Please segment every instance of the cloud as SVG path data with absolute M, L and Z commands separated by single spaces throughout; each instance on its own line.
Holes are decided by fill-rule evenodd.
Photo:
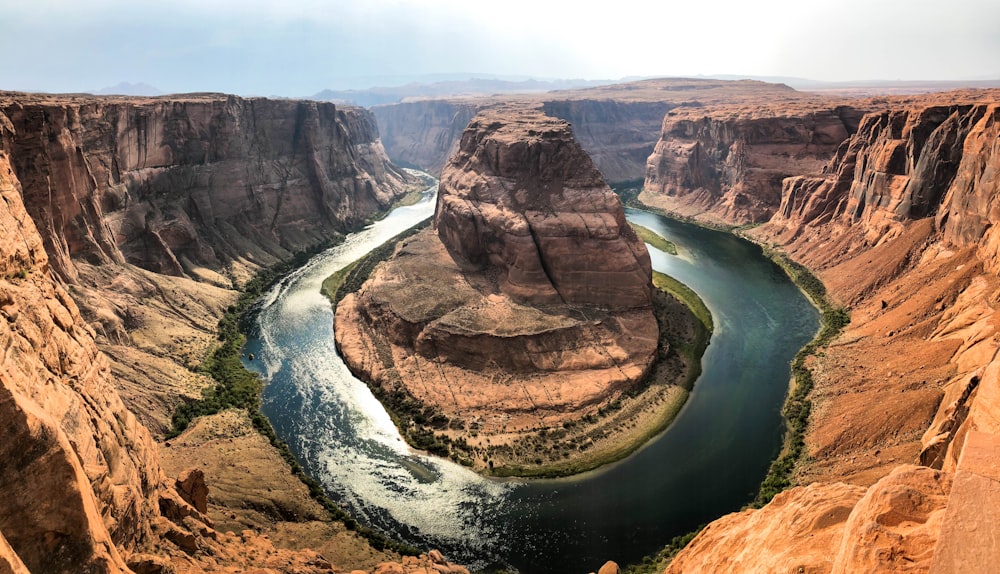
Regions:
M 249 94 L 306 95 L 359 76 L 459 72 L 558 77 L 616 78 L 628 75 L 685 75 L 719 73 L 802 76 L 823 79 L 873 78 L 948 79 L 998 73 L 1000 37 L 991 27 L 1000 19 L 1000 7 L 987 0 L 954 0 L 947 7 L 928 0 L 843 0 L 835 4 L 780 0 L 750 2 L 726 0 L 651 3 L 645 0 L 622 0 L 600 5 L 539 0 L 509 0 L 503 4 L 448 0 L 284 0 L 172 0 L 168 1 L 80 0 L 0 0 L 4 4 L 5 32 L 0 38 L 0 50 L 19 57 L 0 60 L 3 89 L 87 90 L 124 81 L 143 81 L 171 91 L 218 90 Z

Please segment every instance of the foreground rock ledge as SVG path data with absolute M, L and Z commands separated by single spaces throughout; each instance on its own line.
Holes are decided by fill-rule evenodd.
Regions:
M 659 332 L 653 309 L 650 259 L 644 245 L 628 226 L 620 202 L 573 138 L 569 125 L 532 109 L 507 108 L 480 113 L 465 130 L 460 147 L 443 171 L 433 228 L 401 242 L 391 260 L 381 264 L 358 292 L 345 297 L 336 309 L 337 345 L 353 372 L 370 381 L 392 412 L 413 415 L 409 421 L 399 421 L 413 443 L 483 469 L 494 463 L 529 466 L 571 459 L 590 448 L 594 438 L 568 432 L 584 419 L 588 424 L 621 405 L 619 398 L 647 376 L 656 358 Z

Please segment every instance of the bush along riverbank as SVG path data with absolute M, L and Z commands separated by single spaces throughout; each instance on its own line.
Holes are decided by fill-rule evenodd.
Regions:
M 827 297 L 825 286 L 815 275 L 804 266 L 792 260 L 785 254 L 771 247 L 762 246 L 765 255 L 781 267 L 792 280 L 808 297 L 821 313 L 821 326 L 817 336 L 797 353 L 791 364 L 792 378 L 792 387 L 783 409 L 786 426 L 781 454 L 771 465 L 752 504 L 753 507 L 759 508 L 766 504 L 777 494 L 794 485 L 792 478 L 796 464 L 801 460 L 805 449 L 804 439 L 812 407 L 809 396 L 814 386 L 813 375 L 807 364 L 808 357 L 816 354 L 837 337 L 850 322 L 849 312 L 845 309 L 832 304 Z
M 218 345 L 195 370 L 212 378 L 216 384 L 204 390 L 202 399 L 185 402 L 178 406 L 172 416 L 172 428 L 166 438 L 173 438 L 184 432 L 196 417 L 216 414 L 226 409 L 236 408 L 246 410 L 255 429 L 268 440 L 290 467 L 292 473 L 306 485 L 312 498 L 328 512 L 332 519 L 343 523 L 347 529 L 355 531 L 362 536 L 377 550 L 391 550 L 403 555 L 420 555 L 417 549 L 389 538 L 359 523 L 326 494 L 320 483 L 307 474 L 285 442 L 279 439 L 269 421 L 260 409 L 263 383 L 259 375 L 246 369 L 241 360 L 241 351 L 246 339 L 242 328 L 251 323 L 254 316 L 254 303 L 288 273 L 301 267 L 313 256 L 337 243 L 329 241 L 312 250 L 299 253 L 289 260 L 260 271 L 242 288 L 235 304 L 230 306 L 218 324 Z

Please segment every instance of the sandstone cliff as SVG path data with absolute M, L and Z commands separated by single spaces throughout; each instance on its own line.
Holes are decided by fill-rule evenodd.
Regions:
M 183 363 L 197 363 L 214 338 L 216 321 L 235 296 L 232 289 L 248 279 L 255 270 L 332 239 L 389 205 L 413 180 L 387 161 L 370 112 L 315 102 L 277 101 L 208 94 L 169 98 L 108 98 L 1 94 L 0 107 L 9 118 L 9 151 L 13 170 L 22 183 L 25 207 L 39 229 L 54 270 L 74 291 L 74 298 L 97 333 L 100 346 L 110 357 L 126 402 L 154 432 L 164 432 L 170 412 L 183 395 L 198 396 L 206 381 L 184 368 Z
M 13 133 L 12 163 L 25 189 L 25 203 L 34 220 L 38 221 L 56 272 L 69 281 L 76 280 L 75 259 L 91 263 L 126 262 L 164 275 L 196 275 L 199 267 L 222 271 L 234 262 L 265 265 L 328 239 L 334 234 L 361 223 L 376 210 L 387 207 L 409 178 L 387 163 L 372 116 L 364 110 L 314 102 L 238 98 L 234 96 L 208 95 L 167 99 L 133 100 L 78 99 L 4 96 L 0 107 L 10 120 Z
M 621 205 L 575 140 L 568 125 L 525 106 L 482 111 L 466 128 L 460 145 L 442 175 L 433 228 L 403 242 L 392 259 L 381 265 L 358 293 L 346 296 L 336 309 L 337 344 L 349 366 L 389 396 L 401 389 L 442 416 L 457 443 L 464 444 L 473 430 L 477 436 L 465 453 L 477 467 L 486 465 L 486 459 L 513 464 L 541 455 L 529 450 L 518 455 L 496 453 L 497 444 L 541 428 L 560 428 L 612 401 L 647 375 L 657 350 L 658 329 L 652 306 L 650 259 L 644 245 L 626 223 Z M 494 441 L 489 454 L 478 446 L 488 437 Z
M 5 422 L 0 446 L 0 532 L 19 561 L 33 572 L 119 572 L 127 570 L 122 552 L 129 552 L 149 536 L 149 523 L 158 513 L 156 498 L 161 476 L 155 446 L 148 432 L 125 407 L 115 391 L 108 361 L 98 350 L 92 334 L 67 292 L 50 279 L 49 261 L 40 236 L 22 201 L 22 189 L 10 165 L 10 123 L 0 114 L 0 194 L 3 200 L 0 210 L 0 308 L 3 314 L 0 323 L 0 418 Z
M 819 175 L 801 175 L 784 180 L 780 207 L 768 223 L 749 232 L 758 240 L 774 243 L 817 272 L 835 299 L 851 308 L 852 323 L 845 333 L 810 364 L 815 378 L 812 417 L 805 441 L 809 459 L 797 469 L 798 482 L 812 486 L 788 491 L 762 509 L 716 521 L 678 557 L 671 571 L 701 571 L 741 556 L 743 568 L 768 570 L 792 563 L 812 572 L 988 571 L 1000 554 L 1000 545 L 972 534 L 1000 512 L 994 503 L 1000 459 L 996 459 L 997 357 L 1000 345 L 994 324 L 997 295 L 1000 291 L 990 208 L 998 190 L 998 92 L 965 92 L 886 102 L 887 110 L 867 114 Z M 838 518 L 813 513 L 824 505 L 843 508 Z M 835 484 L 839 480 L 869 488 L 859 502 L 852 501 L 862 491 Z M 782 538 L 755 535 L 773 527 L 791 534 Z M 785 556 L 781 566 L 772 557 Z
M 647 163 L 644 189 L 640 199 L 646 203 L 685 215 L 709 214 L 713 219 L 741 224 L 767 221 L 780 204 L 782 179 L 804 173 L 818 173 L 844 140 L 857 130 L 862 110 L 838 103 L 820 100 L 812 102 L 713 107 L 706 110 L 683 109 L 668 113 L 664 119 L 661 137 Z
M 647 160 L 660 134 L 665 112 L 680 106 L 697 108 L 706 105 L 748 99 L 778 101 L 800 98 L 799 94 L 786 86 L 753 81 L 725 81 L 698 79 L 673 78 L 640 81 L 585 89 L 557 91 L 544 94 L 456 98 L 417 101 L 374 107 L 373 111 L 378 120 L 387 152 L 394 161 L 407 165 L 416 165 L 438 174 L 458 147 L 459 139 L 467 123 L 478 111 L 512 102 L 539 107 L 548 115 L 571 123 L 576 138 L 608 182 L 629 182 L 644 178 Z
M 211 344 L 218 318 L 237 293 L 233 289 L 255 269 L 326 240 L 369 217 L 403 191 L 410 179 L 387 163 L 369 114 L 323 104 L 253 100 L 211 95 L 177 98 L 135 99 L 5 94 L 0 95 L 0 359 L 0 461 L 0 570 L 18 572 L 189 572 L 220 571 L 325 572 L 334 568 L 319 554 L 301 549 L 303 543 L 321 545 L 330 532 L 330 517 L 320 508 L 283 549 L 250 529 L 238 535 L 215 530 L 206 512 L 225 517 L 243 511 L 225 508 L 226 481 L 238 480 L 225 474 L 214 496 L 200 484 L 165 479 L 155 443 L 129 407 L 160 429 L 183 394 L 198 396 L 208 381 L 183 366 Z M 374 551 L 353 533 L 339 533 L 334 539 L 365 557 L 347 564 L 370 567 L 393 556 Z M 258 435 L 257 457 L 270 457 L 271 471 L 295 481 L 283 459 Z M 258 532 L 282 523 L 281 515 L 244 523 Z M 304 484 L 286 494 L 310 502 Z M 242 454 L 228 449 L 230 474 Z M 429 567 L 432 561 L 424 558 L 405 568 Z

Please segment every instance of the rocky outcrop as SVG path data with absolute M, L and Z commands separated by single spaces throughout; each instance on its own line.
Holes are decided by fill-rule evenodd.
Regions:
M 570 122 L 574 127 L 575 137 L 608 182 L 634 181 L 642 177 L 646 160 L 653 148 L 664 114 L 676 105 L 665 101 L 624 101 L 611 98 L 605 99 L 544 99 L 540 96 L 513 96 L 515 100 L 534 101 L 546 115 Z M 467 124 L 479 111 L 504 105 L 502 101 L 495 98 L 464 98 L 407 102 L 371 108 L 379 124 L 386 150 L 394 162 L 416 166 L 438 175 L 458 148 L 461 136 Z
M 126 572 L 122 553 L 131 551 L 149 536 L 149 522 L 157 515 L 157 494 L 161 476 L 155 446 L 149 434 L 128 411 L 115 392 L 108 361 L 97 349 L 93 336 L 67 292 L 52 281 L 43 241 L 22 202 L 22 188 L 10 164 L 10 125 L 4 118 L 0 151 L 0 227 L 3 236 L 0 242 L 0 365 L 0 420 L 5 421 L 0 451 L 0 531 L 19 561 L 33 572 Z
M 675 558 L 665 572 L 690 574 L 717 572 L 803 572 L 816 573 L 891 572 L 926 572 L 930 568 L 935 542 L 940 531 L 951 486 L 951 475 L 922 467 L 902 466 L 868 489 L 844 484 L 816 484 L 785 491 L 761 510 L 748 510 L 726 516 L 711 523 Z
M 0 93 L 0 108 L 8 115 L 11 168 L 21 182 L 25 207 L 38 226 L 54 271 L 72 288 L 86 320 L 94 327 L 101 347 L 111 358 L 123 397 L 146 425 L 161 434 L 169 424 L 169 414 L 184 395 L 197 397 L 208 382 L 184 367 L 198 362 L 213 342 L 218 318 L 235 297 L 233 289 L 249 279 L 256 270 L 333 239 L 387 206 L 414 181 L 387 161 L 372 115 L 364 110 L 314 102 L 280 101 L 208 94 L 166 98 L 110 98 Z
M 199 266 L 222 271 L 234 261 L 248 260 L 252 264 L 268 264 L 331 238 L 333 234 L 361 223 L 376 210 L 387 207 L 409 180 L 386 160 L 372 115 L 364 110 L 314 102 L 238 98 L 234 96 L 208 95 L 171 99 L 125 100 L 30 96 L 0 98 L 0 108 L 9 117 L 12 131 L 11 163 L 24 188 L 24 202 L 33 219 L 38 222 L 55 270 L 68 281 L 76 280 L 75 259 L 95 264 L 127 262 L 164 275 L 195 275 Z
M 576 142 L 568 125 L 528 107 L 483 111 L 469 125 L 442 176 L 433 229 L 401 242 L 391 260 L 381 265 L 359 291 L 344 298 L 336 310 L 336 344 L 350 367 L 388 395 L 401 389 L 448 420 L 451 429 L 505 438 L 541 427 L 556 427 L 590 413 L 635 385 L 647 374 L 657 350 L 658 329 L 652 308 L 650 257 L 626 221 L 621 204 Z
M 997 106 L 988 104 L 932 106 L 881 112 L 865 116 L 856 135 L 842 145 L 822 176 L 790 178 L 785 184 L 777 223 L 789 226 L 832 221 L 863 226 L 868 242 L 885 241 L 899 235 L 905 222 L 933 216 L 947 243 L 962 246 L 977 244 L 984 235 L 988 201 L 997 187 L 990 166 L 996 162 Z
M 781 201 L 782 182 L 786 177 L 806 173 L 818 173 L 844 140 L 856 131 L 863 112 L 854 107 L 828 102 L 794 104 L 716 107 L 705 110 L 683 109 L 668 113 L 663 122 L 661 137 L 647 163 L 642 201 L 686 215 L 704 214 L 706 218 L 739 224 L 765 222 L 775 213 Z
M 151 434 L 125 406 L 117 389 L 131 393 L 132 406 L 166 415 L 186 391 L 197 395 L 207 381 L 181 365 L 186 357 L 177 349 L 200 336 L 209 343 L 222 310 L 236 297 L 233 287 L 254 269 L 330 238 L 387 205 L 410 181 L 386 161 L 369 114 L 320 104 L 250 100 L 223 96 L 135 99 L 0 94 L 0 161 L 0 421 L 0 570 L 7 572 L 195 572 L 265 568 L 277 572 L 329 572 L 334 567 L 315 551 L 276 548 L 265 535 L 247 531 L 239 536 L 216 531 L 207 515 L 207 486 L 198 472 L 190 472 L 175 484 L 165 480 Z M 291 476 L 285 462 L 275 452 L 273 465 Z M 148 382 L 161 380 L 178 386 L 159 389 Z M 98 346 L 114 352 L 114 363 Z M 353 542 L 371 556 L 368 544 Z M 82 314 L 75 297 L 88 307 Z
M 541 108 L 545 114 L 568 122 L 573 126 L 575 138 L 579 141 L 581 147 L 589 154 L 606 181 L 614 183 L 633 182 L 643 177 L 646 160 L 653 151 L 658 130 L 666 113 L 678 104 L 667 100 L 631 101 L 625 99 L 605 98 L 560 99 L 556 96 L 543 102 Z
M 743 545 L 736 535 L 753 521 L 755 532 L 789 524 L 796 516 L 777 517 L 780 506 L 807 500 L 806 489 L 833 488 L 837 480 L 870 487 L 847 520 L 839 544 L 823 544 L 788 558 L 787 564 L 813 553 L 827 553 L 830 561 L 803 567 L 820 572 L 955 571 L 995 562 L 1000 544 L 973 536 L 980 512 L 991 513 L 996 475 L 997 395 L 998 351 L 995 304 L 999 290 L 990 208 L 997 191 L 997 92 L 966 92 L 887 102 L 891 109 L 866 115 L 820 175 L 801 175 L 784 180 L 781 208 L 769 222 L 749 232 L 754 238 L 777 245 L 817 272 L 833 298 L 851 308 L 852 324 L 841 337 L 810 363 L 815 381 L 811 422 L 805 441 L 809 460 L 796 470 L 799 483 L 821 483 L 784 493 L 763 509 L 710 524 L 700 545 L 707 560 L 699 563 L 698 541 L 678 557 L 677 572 L 686 564 L 723 564 L 729 559 L 719 547 L 751 557 L 745 568 L 767 570 L 771 555 L 800 544 L 810 545 L 816 533 L 791 531 L 776 549 L 763 539 Z M 972 448 L 965 470 L 960 462 Z
M 383 144 L 387 153 L 392 160 L 400 165 L 418 167 L 431 173 L 438 174 L 456 150 L 463 131 L 468 123 L 485 104 L 473 100 L 425 100 L 373 107 L 372 112 L 377 120 Z
M 617 310 L 651 305 L 649 255 L 627 223 L 620 204 L 586 154 L 574 141 L 567 123 L 530 111 L 502 110 L 480 114 L 466 129 L 459 149 L 443 173 L 435 216 L 437 234 L 460 266 L 480 271 L 490 267 L 500 269 L 500 291 L 516 300 L 534 304 L 584 305 Z

